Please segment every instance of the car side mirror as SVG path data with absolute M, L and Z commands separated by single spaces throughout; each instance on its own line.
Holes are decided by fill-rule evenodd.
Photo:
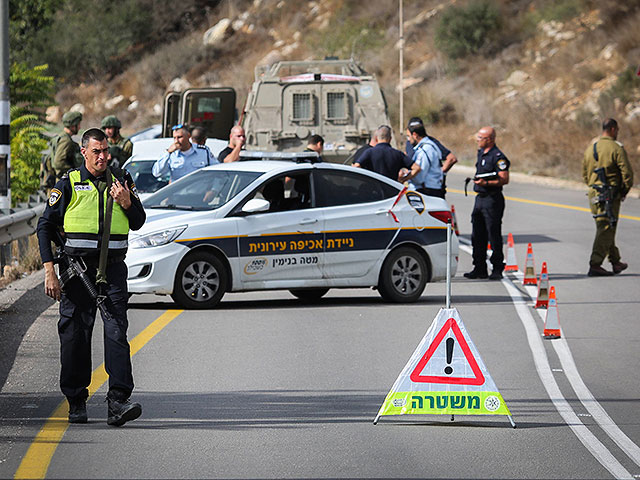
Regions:
M 262 199 L 255 198 L 248 201 L 242 208 L 242 212 L 247 213 L 252 213 L 265 212 L 269 210 L 270 206 L 270 202 L 266 200 Z

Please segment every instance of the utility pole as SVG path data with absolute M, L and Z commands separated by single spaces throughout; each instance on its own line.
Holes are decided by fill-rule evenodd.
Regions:
M 399 128 L 398 135 L 402 138 L 404 118 L 404 109 L 403 100 L 404 96 L 403 85 L 403 58 L 404 44 L 403 21 L 403 0 L 399 0 Z
M 10 134 L 9 79 L 10 72 L 9 65 L 9 0 L 0 0 L 0 57 L 1 55 L 0 64 L 0 209 L 9 209 L 11 205 L 10 176 Z

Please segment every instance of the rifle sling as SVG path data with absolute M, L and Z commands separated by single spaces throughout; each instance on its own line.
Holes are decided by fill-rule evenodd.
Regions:
M 112 183 L 112 178 L 110 169 L 107 167 L 105 174 L 106 176 L 106 182 L 107 200 L 104 221 L 100 252 L 97 275 L 96 276 L 96 284 L 107 284 L 106 273 L 106 269 L 108 253 L 108 247 L 110 235 L 111 223 L 113 207 L 113 197 L 109 194 Z M 99 195 L 103 195 L 101 191 Z

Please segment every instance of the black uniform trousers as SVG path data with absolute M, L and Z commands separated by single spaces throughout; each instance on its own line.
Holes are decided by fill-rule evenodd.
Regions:
M 58 331 L 61 344 L 61 369 L 60 384 L 63 394 L 70 400 L 88 397 L 88 387 L 91 381 L 92 367 L 91 342 L 97 307 L 79 280 L 75 277 L 66 284 L 60 303 L 60 319 L 58 325 Z M 111 315 L 103 319 L 105 368 L 109 378 L 109 397 L 117 399 L 128 399 L 134 387 L 130 354 L 130 348 L 127 338 L 128 321 L 127 316 L 128 293 L 127 288 L 127 267 L 123 260 L 107 265 L 106 273 L 107 279 L 105 306 Z M 95 283 L 96 267 L 88 264 L 87 275 Z
M 505 206 L 504 195 L 500 192 L 489 194 L 477 194 L 471 217 L 472 225 L 472 234 L 471 238 L 473 250 L 473 260 L 474 270 L 485 272 L 487 271 L 486 263 L 487 243 L 490 242 L 492 250 L 492 254 L 490 260 L 494 270 L 500 272 L 504 271 L 504 264 L 503 243 L 501 231 L 501 224 Z

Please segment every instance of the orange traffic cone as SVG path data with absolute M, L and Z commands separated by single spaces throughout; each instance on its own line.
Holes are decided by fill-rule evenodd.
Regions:
M 535 266 L 532 247 L 532 243 L 528 243 L 526 259 L 525 266 L 525 272 L 524 276 L 523 285 L 537 285 L 537 278 L 535 272 Z
M 506 265 L 504 271 L 518 271 L 518 267 L 516 257 L 513 237 L 510 232 L 508 235 L 508 244 L 506 260 Z
M 547 308 L 549 302 L 548 289 L 549 277 L 548 279 L 547 263 L 543 262 L 540 276 L 540 280 L 538 286 L 538 293 L 535 308 Z
M 549 299 L 544 328 L 543 335 L 545 339 L 552 339 L 561 338 L 561 335 L 555 288 L 556 287 L 550 286 Z
M 452 225 L 455 233 L 458 237 L 460 235 L 459 232 L 458 224 L 456 214 L 454 205 L 451 205 L 452 221 Z

